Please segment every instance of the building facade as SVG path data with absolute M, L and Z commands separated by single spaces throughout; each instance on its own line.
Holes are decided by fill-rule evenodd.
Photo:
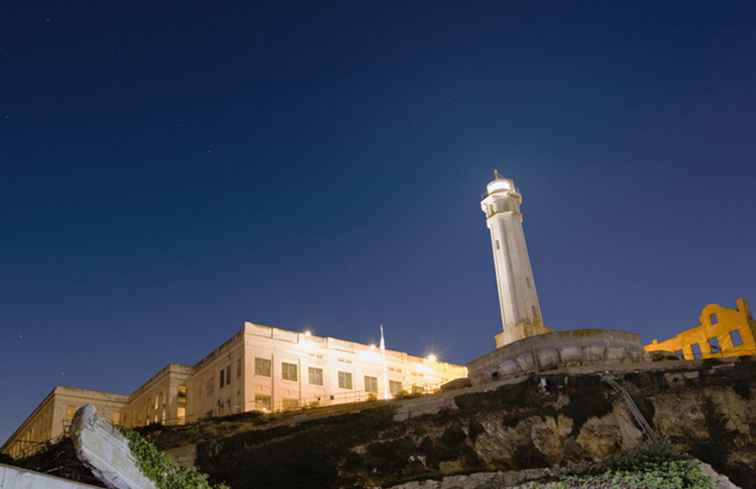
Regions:
M 201 418 L 255 410 L 276 411 L 363 401 L 370 399 L 388 399 L 403 392 L 414 393 L 432 392 L 447 382 L 468 375 L 465 367 L 438 361 L 431 357 L 424 358 L 390 350 L 381 350 L 377 345 L 368 345 L 244 322 L 242 329 L 233 337 L 194 366 L 194 371 L 189 381 L 187 420 L 194 421 Z
M 756 322 L 753 318 L 745 298 L 738 298 L 736 302 L 736 308 L 729 308 L 714 304 L 708 304 L 702 309 L 697 326 L 683 331 L 671 338 L 660 341 L 655 339 L 644 347 L 646 351 L 651 352 L 661 351 L 674 353 L 680 358 L 690 360 L 752 355 L 756 355 Z
M 93 404 L 101 415 L 109 419 L 116 424 L 121 424 L 121 415 L 129 400 L 128 396 L 62 386 L 57 386 L 52 390 L 2 447 L 2 452 L 16 458 L 27 456 L 37 451 L 47 442 L 51 440 L 56 440 L 66 433 L 77 410 L 87 404 Z
M 497 348 L 531 336 L 551 332 L 544 326 L 542 313 L 522 224 L 523 216 L 521 212 L 522 196 L 517 190 L 512 180 L 503 178 L 499 175 L 498 171 L 494 171 L 494 180 L 488 183 L 480 206 L 486 217 L 486 224 L 490 232 L 492 250 L 500 308 L 502 332 L 496 336 L 496 344 Z
M 155 374 L 129 396 L 58 386 L 39 405 L 2 447 L 2 451 L 16 458 L 30 455 L 50 441 L 57 440 L 66 433 L 76 411 L 86 404 L 93 404 L 101 415 L 108 417 L 114 424 L 136 427 L 157 423 L 170 425 L 190 423 L 206 417 L 221 416 L 255 410 L 268 412 L 364 401 L 372 399 L 389 399 L 404 392 L 419 393 L 433 392 L 446 382 L 468 375 L 465 367 L 438 361 L 432 355 L 425 358 L 363 344 L 245 322 L 236 334 L 193 366 L 170 364 Z

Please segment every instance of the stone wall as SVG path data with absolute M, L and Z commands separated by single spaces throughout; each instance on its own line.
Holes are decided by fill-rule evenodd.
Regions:
M 480 384 L 509 377 L 515 377 L 523 374 L 554 370 L 566 367 L 589 365 L 596 366 L 599 370 L 601 365 L 609 365 L 621 363 L 638 363 L 646 360 L 646 356 L 641 344 L 639 335 L 615 330 L 591 329 L 561 331 L 535 336 L 518 341 L 475 359 L 468 364 L 468 374 L 472 384 Z

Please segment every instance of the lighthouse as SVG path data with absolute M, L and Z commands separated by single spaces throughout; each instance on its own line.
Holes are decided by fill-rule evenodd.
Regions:
M 501 315 L 502 332 L 495 336 L 497 348 L 531 336 L 547 333 L 552 330 L 544 326 L 541 308 L 523 230 L 523 216 L 521 212 L 522 197 L 515 186 L 513 180 L 501 177 L 497 170 L 494 170 L 494 179 L 488 183 L 480 206 L 486 218 L 486 224 L 490 232 L 491 242 Z

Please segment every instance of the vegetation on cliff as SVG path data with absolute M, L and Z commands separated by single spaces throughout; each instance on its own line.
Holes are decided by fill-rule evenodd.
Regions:
M 156 448 L 153 444 L 146 440 L 136 431 L 121 427 L 120 431 L 127 438 L 131 452 L 137 460 L 137 464 L 142 473 L 156 484 L 158 489 L 230 489 L 224 484 L 212 485 L 207 481 L 208 477 L 193 467 L 182 467 L 178 465 L 167 455 Z

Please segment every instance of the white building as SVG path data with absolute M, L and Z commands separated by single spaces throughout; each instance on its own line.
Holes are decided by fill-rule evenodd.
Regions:
M 432 392 L 447 382 L 467 375 L 467 368 L 438 361 L 431 357 L 424 358 L 390 350 L 382 351 L 377 345 L 368 345 L 326 337 L 315 336 L 306 332 L 295 332 L 246 322 L 237 334 L 194 366 L 194 371 L 188 383 L 188 404 L 187 419 L 191 421 L 208 416 L 215 416 L 254 410 L 275 411 L 362 401 L 370 399 L 388 399 L 403 392 L 416 393 Z
M 438 361 L 432 356 L 424 358 L 369 345 L 245 322 L 235 335 L 193 366 L 169 364 L 154 375 L 129 396 L 60 386 L 55 387 L 6 442 L 0 450 L 14 457 L 23 457 L 40 449 L 46 442 L 58 439 L 65 434 L 77 409 L 86 404 L 93 404 L 101 414 L 111 419 L 114 424 L 136 427 L 154 423 L 183 424 L 207 417 L 220 416 L 255 410 L 267 412 L 391 398 L 403 392 L 412 393 L 432 392 L 448 381 L 467 376 L 467 368 Z
M 494 170 L 494 179 L 487 186 L 480 206 L 486 217 L 486 223 L 490 233 L 500 307 L 502 331 L 496 337 L 497 348 L 529 336 L 546 333 L 551 331 L 543 325 L 543 319 L 522 225 L 523 216 L 520 210 L 522 199 L 512 180 L 503 178 Z

